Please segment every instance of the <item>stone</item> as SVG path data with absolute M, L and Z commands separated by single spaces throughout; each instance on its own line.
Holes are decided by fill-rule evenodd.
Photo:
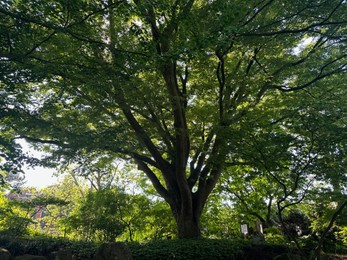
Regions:
M 46 257 L 42 256 L 32 255 L 27 254 L 19 256 L 18 256 L 13 259 L 15 260 L 49 260 Z
M 73 254 L 72 251 L 73 250 L 67 249 L 62 249 L 60 250 L 52 253 L 52 255 L 54 260 L 73 260 L 75 259 Z
M 11 255 L 9 251 L 7 249 L 3 248 L 0 247 L 0 260 L 9 260 L 11 259 Z
M 105 243 L 100 246 L 97 251 L 95 257 L 94 255 L 94 260 L 133 260 L 132 255 L 130 250 L 125 243 L 119 242 L 115 242 L 117 243 Z

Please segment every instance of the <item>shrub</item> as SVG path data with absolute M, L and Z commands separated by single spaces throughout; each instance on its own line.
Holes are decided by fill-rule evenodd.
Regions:
M 243 249 L 248 243 L 244 241 L 221 240 L 207 239 L 176 239 L 174 240 L 162 240 L 152 241 L 144 244 L 134 243 L 130 243 L 129 246 L 132 252 L 134 260 L 138 259 L 145 260 L 158 260 L 163 259 L 167 260 L 172 259 L 189 260 L 200 259 L 198 260 L 209 259 L 242 259 Z
M 179 260 L 216 260 L 221 259 L 225 260 L 232 259 L 236 260 L 247 259 L 258 259 L 259 256 L 263 259 L 271 259 L 275 256 L 286 252 L 286 248 L 282 246 L 265 244 L 256 246 L 245 240 L 229 240 L 207 239 L 193 239 L 153 240 L 143 244 L 134 242 L 127 244 L 131 250 L 134 260 L 168 260 L 172 259 Z M 32 238 L 13 238 L 6 236 L 0 234 L 0 245 L 10 251 L 13 256 L 25 254 L 43 255 L 49 258 L 53 252 L 62 249 L 67 249 L 71 250 L 78 260 L 82 260 L 92 259 L 99 245 L 91 242 L 77 241 L 73 241 L 61 238 L 40 237 Z
M 276 227 L 268 227 L 270 228 L 265 228 L 264 231 L 265 234 L 264 235 L 265 241 L 270 244 L 273 244 L 284 245 L 286 241 L 285 237 L 282 234 L 281 230 Z
M 52 254 L 52 252 L 57 251 L 61 249 L 69 249 L 76 255 L 77 259 L 86 259 L 91 258 L 94 253 L 95 253 L 98 246 L 95 243 L 79 241 L 73 241 L 61 238 L 38 237 L 34 238 L 15 238 L 5 235 L 0 235 L 0 245 L 10 251 L 13 256 L 25 254 L 39 255 L 48 256 Z

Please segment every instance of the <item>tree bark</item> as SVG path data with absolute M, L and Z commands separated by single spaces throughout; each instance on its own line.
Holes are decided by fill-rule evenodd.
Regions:
M 177 227 L 178 235 L 179 238 L 196 238 L 201 236 L 200 221 L 201 213 L 194 211 L 194 206 L 193 204 L 191 208 L 186 208 L 186 206 L 182 207 L 181 206 L 179 210 L 176 206 L 172 207 L 170 204 L 176 223 Z
M 189 216 L 179 215 L 176 219 L 177 226 L 178 230 L 178 236 L 180 239 L 185 238 L 197 238 L 201 236 L 200 223 L 199 218 L 194 217 L 193 215 Z

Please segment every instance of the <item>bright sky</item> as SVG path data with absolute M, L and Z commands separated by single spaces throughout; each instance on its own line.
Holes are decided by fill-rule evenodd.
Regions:
M 24 169 L 25 173 L 25 178 L 26 184 L 25 182 L 24 186 L 29 187 L 27 186 L 39 188 L 43 188 L 53 184 L 56 184 L 58 181 L 58 177 L 54 176 L 53 177 L 54 169 L 45 168 L 41 167 L 37 167 L 33 169 L 29 168 Z
M 43 188 L 53 184 L 56 184 L 58 181 L 58 177 L 54 176 L 53 175 L 55 171 L 54 169 L 39 167 L 32 168 L 24 167 L 23 169 L 25 173 L 25 179 L 26 183 L 24 185 L 25 187 L 29 187 Z M 36 151 L 31 148 L 30 147 L 27 142 L 23 141 L 25 140 L 22 140 L 18 141 L 22 147 L 24 153 L 28 153 L 35 156 L 35 157 L 40 158 L 42 154 L 42 153 Z

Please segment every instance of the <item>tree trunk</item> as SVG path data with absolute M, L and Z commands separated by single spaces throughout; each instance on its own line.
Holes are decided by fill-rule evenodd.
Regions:
M 200 223 L 200 218 L 202 213 L 202 209 L 204 204 L 197 200 L 192 192 L 181 194 L 178 192 L 172 193 L 174 198 L 170 197 L 173 200 L 167 201 L 171 209 L 171 211 L 174 217 L 176 222 L 178 238 L 197 238 L 201 236 Z M 187 197 L 183 196 L 187 194 Z
M 178 236 L 180 239 L 183 238 L 196 238 L 200 237 L 201 233 L 200 226 L 200 217 L 197 217 L 192 214 L 179 214 L 175 216 L 177 227 L 178 232 Z

